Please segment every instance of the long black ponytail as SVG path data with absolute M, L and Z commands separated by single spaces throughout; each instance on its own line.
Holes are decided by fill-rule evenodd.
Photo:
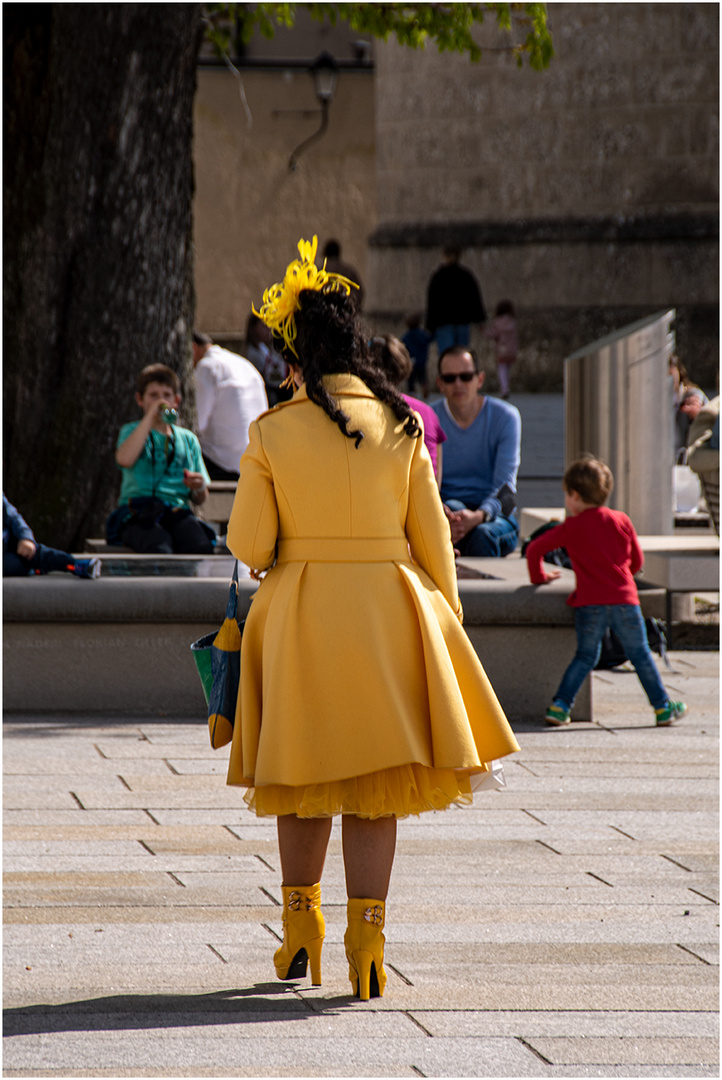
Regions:
M 388 380 L 384 372 L 376 367 L 357 320 L 353 299 L 342 290 L 332 287 L 321 290 L 303 290 L 299 296 L 299 308 L 296 314 L 297 336 L 295 341 L 298 357 L 283 348 L 286 360 L 301 367 L 308 397 L 323 409 L 346 437 L 354 440 L 357 449 L 364 437 L 362 430 L 348 428 L 350 420 L 322 383 L 323 375 L 350 374 L 359 377 L 378 399 L 390 407 L 398 420 L 404 423 L 404 433 L 411 438 L 418 438 L 422 433 L 417 417 L 396 388 Z

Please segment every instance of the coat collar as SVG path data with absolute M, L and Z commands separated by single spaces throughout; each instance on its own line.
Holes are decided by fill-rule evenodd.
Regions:
M 343 373 L 323 376 L 323 383 L 326 389 L 334 396 L 350 396 L 374 398 L 374 394 L 358 376 Z M 291 404 L 309 399 L 307 393 L 305 382 L 296 392 L 291 400 L 283 404 Z

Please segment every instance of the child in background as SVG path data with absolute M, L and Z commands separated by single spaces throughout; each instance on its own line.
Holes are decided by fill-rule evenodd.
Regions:
M 503 399 L 507 401 L 510 391 L 509 369 L 516 360 L 518 352 L 518 336 L 513 303 L 509 300 L 503 300 L 498 303 L 495 314 L 490 324 L 484 330 L 484 334 L 495 342 L 496 364 Z
M 655 712 L 657 726 L 666 725 L 686 715 L 687 707 L 683 702 L 670 702 L 650 650 L 633 575 L 642 568 L 643 557 L 633 525 L 627 515 L 603 506 L 613 488 L 613 476 L 607 465 L 591 456 L 576 461 L 566 471 L 563 481 L 567 517 L 563 523 L 539 537 L 529 545 L 526 554 L 530 578 L 533 584 L 544 584 L 560 576 L 561 571 L 545 568 L 542 561 L 544 554 L 557 547 L 564 547 L 569 554 L 576 577 L 576 588 L 566 602 L 575 608 L 577 651 L 565 673 L 546 715 L 547 722 L 557 726 L 569 723 L 574 700 L 585 679 L 595 667 L 600 655 L 603 635 L 610 627 L 619 637 Z
M 37 543 L 32 530 L 19 512 L 7 499 L 3 493 L 3 577 L 25 576 L 60 571 L 71 573 L 80 578 L 95 579 L 100 576 L 101 566 L 100 560 L 96 558 L 85 558 L 77 559 L 69 553 Z
M 420 385 L 424 399 L 428 398 L 428 388 L 427 367 L 429 346 L 433 336 L 421 326 L 421 315 L 417 313 L 409 315 L 406 319 L 407 331 L 401 339 L 412 361 L 412 370 L 408 377 L 408 384 L 409 392 L 413 393 L 416 383 Z
M 209 479 L 198 439 L 191 431 L 175 424 L 180 401 L 180 382 L 174 371 L 164 364 L 152 364 L 142 370 L 137 380 L 135 399 L 143 413 L 142 420 L 123 425 L 118 436 L 116 460 L 123 472 L 118 509 L 111 514 L 106 523 L 106 536 L 110 544 L 124 544 L 139 553 L 212 555 L 215 535 L 210 527 L 192 513 L 191 505 L 199 506 L 205 501 Z

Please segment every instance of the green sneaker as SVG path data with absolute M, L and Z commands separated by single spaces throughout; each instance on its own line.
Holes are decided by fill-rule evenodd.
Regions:
M 682 702 L 673 702 L 671 700 L 665 708 L 655 710 L 657 726 L 664 726 L 669 724 L 678 719 L 680 719 L 686 715 L 688 711 L 687 705 Z
M 556 726 L 564 725 L 571 722 L 570 712 L 571 711 L 555 705 L 552 705 L 547 709 L 545 718 L 547 722 Z

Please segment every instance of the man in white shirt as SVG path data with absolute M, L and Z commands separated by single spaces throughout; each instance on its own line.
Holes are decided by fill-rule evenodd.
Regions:
M 195 374 L 199 437 L 206 467 L 212 480 L 238 480 L 240 459 L 248 444 L 249 425 L 262 412 L 269 408 L 263 378 L 248 360 L 213 343 L 207 335 L 194 332 L 192 349 Z

